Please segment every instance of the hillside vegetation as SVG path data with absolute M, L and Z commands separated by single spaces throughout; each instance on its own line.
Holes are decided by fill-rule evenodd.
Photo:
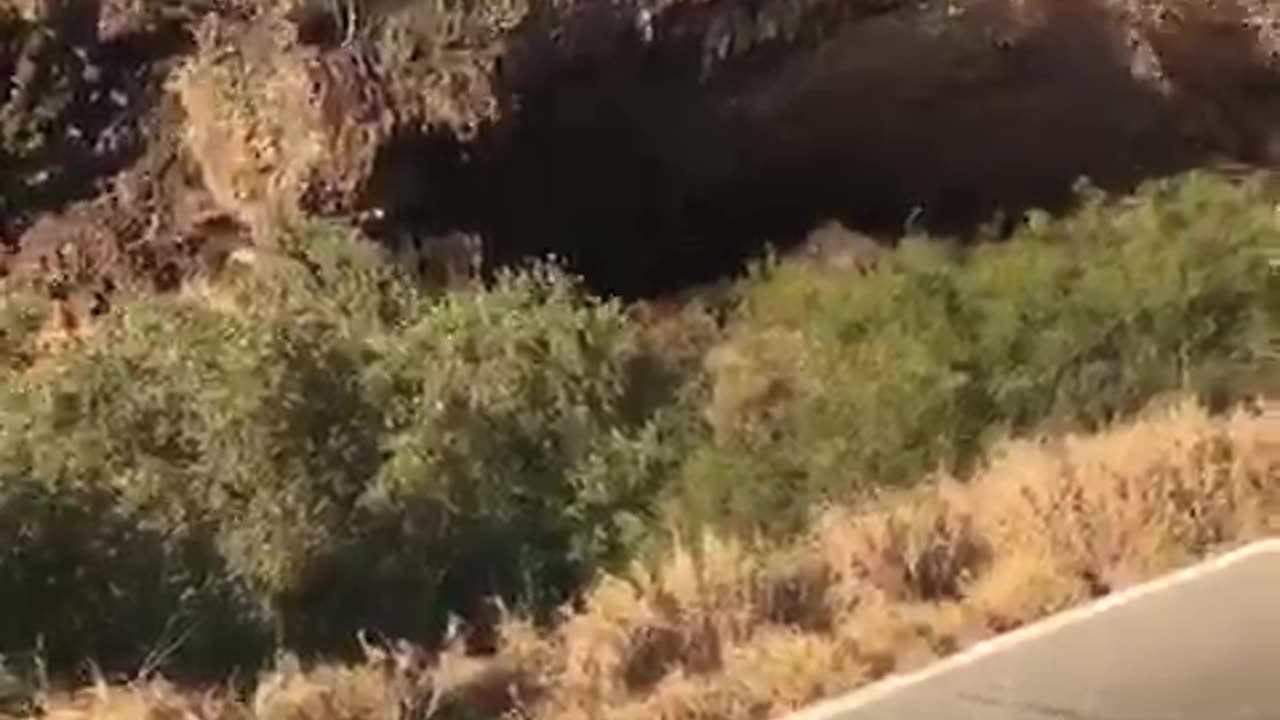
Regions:
M 491 285 L 437 293 L 349 230 L 313 223 L 178 294 L 129 296 L 92 322 L 69 323 L 47 299 L 11 290 L 0 311 L 0 650 L 20 687 L 62 687 L 90 660 L 110 677 L 162 674 L 183 683 L 245 676 L 289 651 L 305 661 L 353 659 L 371 651 L 360 631 L 445 650 L 399 668 L 333 666 L 274 676 L 251 711 L 231 701 L 193 712 L 279 718 L 390 718 L 392 695 L 426 693 L 434 678 L 453 677 L 457 717 L 491 717 L 483 701 L 538 717 L 763 717 L 886 672 L 908 645 L 936 653 L 1185 561 L 1219 544 L 1273 531 L 1278 474 L 1274 422 L 1249 404 L 1277 387 L 1268 344 L 1276 330 L 1276 280 L 1265 259 L 1280 243 L 1273 196 L 1266 186 L 1193 173 L 1113 200 L 1087 192 L 1075 214 L 1056 220 L 1034 213 L 1011 239 L 963 250 L 909 236 L 867 272 L 767 263 L 714 304 L 700 301 L 668 311 L 597 299 L 551 264 L 502 274 Z M 189 699 L 150 686 L 70 701 L 106 718 L 142 702 L 164 717 Z M 461 680 L 436 667 L 447 658 L 475 674 Z M 451 615 L 461 616 L 461 640 L 445 632 Z M 1060 439 L 1065 431 L 1102 432 L 1096 439 Z M 1113 427 L 1147 407 L 1154 417 Z M 1170 411 L 1160 399 L 1192 398 Z
M 0 0 L 0 716 L 100 720 L 425 720 L 429 718 L 768 718 L 1277 528 L 1279 427 L 1263 410 L 1280 392 L 1280 183 L 1216 171 L 1280 166 L 1280 5 L 1259 0 L 619 0 L 432 2 L 421 0 Z
M 872 506 L 830 508 L 800 538 L 786 543 L 746 542 L 710 533 L 675 544 L 659 563 L 604 577 L 588 592 L 582 609 L 548 634 L 514 618 L 502 622 L 496 656 L 468 658 L 458 645 L 430 655 L 406 648 L 371 649 L 365 662 L 303 667 L 286 657 L 248 697 L 186 691 L 154 677 L 44 698 L 45 716 L 68 720 L 392 720 L 416 711 L 440 718 L 641 719 L 770 718 L 898 671 L 904 671 L 1072 605 L 1178 567 L 1206 553 L 1280 531 L 1280 449 L 1275 418 L 1244 411 L 1211 419 L 1200 406 L 1184 402 L 1093 436 L 1041 437 L 1003 444 L 982 471 L 966 482 L 943 476 L 916 491 L 889 496 Z

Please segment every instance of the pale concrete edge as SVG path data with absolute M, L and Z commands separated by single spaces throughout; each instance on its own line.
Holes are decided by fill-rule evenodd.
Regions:
M 1255 542 L 1211 557 L 1191 566 L 1086 604 L 1062 611 L 1030 625 L 977 644 L 961 652 L 938 661 L 917 672 L 891 676 L 841 696 L 820 702 L 776 720 L 834 720 L 873 701 L 959 669 L 981 658 L 996 653 L 1033 638 L 1044 636 L 1086 620 L 1111 609 L 1197 578 L 1253 556 L 1280 552 L 1280 537 Z

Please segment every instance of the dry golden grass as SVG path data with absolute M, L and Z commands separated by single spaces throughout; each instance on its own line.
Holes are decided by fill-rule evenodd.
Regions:
M 782 547 L 713 538 L 678 544 L 657 569 L 638 568 L 628 577 L 607 577 L 590 593 L 585 610 L 567 619 L 552 633 L 539 635 L 524 623 L 508 622 L 498 657 L 474 660 L 449 649 L 410 672 L 399 654 L 359 666 L 279 672 L 264 682 L 253 702 L 239 703 L 180 693 L 158 682 L 53 699 L 54 717 L 80 720 L 155 719 L 376 720 L 396 718 L 400 704 L 436 695 L 437 717 L 676 720 L 772 717 L 895 671 L 914 668 L 985 638 L 1175 567 L 1228 545 L 1271 534 L 1280 529 L 1280 417 L 1248 410 L 1215 419 L 1190 402 L 1152 410 L 1147 416 L 1094 436 L 1071 436 L 1006 442 L 974 480 L 964 483 L 945 477 L 921 489 L 882 497 L 869 506 L 826 510 L 803 539 Z

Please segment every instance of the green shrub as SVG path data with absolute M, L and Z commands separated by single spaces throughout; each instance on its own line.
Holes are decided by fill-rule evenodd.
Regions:
M 62 662 L 92 657 L 121 666 L 137 661 L 164 618 L 174 617 L 187 642 L 172 653 L 177 665 L 223 662 L 204 653 L 209 643 L 236 633 L 268 637 L 304 652 L 328 653 L 351 649 L 358 628 L 429 641 L 440 629 L 446 612 L 469 612 L 479 597 L 496 592 L 526 610 L 541 611 L 562 603 L 597 566 L 617 558 L 642 521 L 667 459 L 653 409 L 634 402 L 634 372 L 643 349 L 617 306 L 585 298 L 572 280 L 547 268 L 503 276 L 492 288 L 429 300 L 359 241 L 314 229 L 207 299 L 134 298 L 81 341 L 8 380 L 0 393 L 0 519 L 10 551 L 0 556 L 0 583 L 17 583 L 0 596 L 25 598 L 0 621 L 0 652 L 30 647 L 39 631 L 51 636 Z M 112 639 L 110 645 L 76 633 L 91 624 Z M 235 607 L 228 618 L 184 608 Z M 32 578 L 56 578 L 47 588 Z M 78 592 L 96 600 L 71 602 Z
M 189 663 L 170 664 L 175 653 L 224 668 L 256 662 L 268 648 L 263 626 L 207 540 L 193 532 L 174 538 L 154 523 L 122 507 L 112 493 L 68 482 L 53 488 L 36 478 L 5 474 L 0 479 L 0 646 L 18 668 L 30 670 L 37 659 L 60 671 L 94 660 L 107 669 L 165 667 L 181 677 L 193 669 Z
M 963 472 L 994 437 L 1047 426 L 1097 427 L 1169 390 L 1191 389 L 1220 405 L 1241 390 L 1236 379 L 1261 361 L 1257 342 L 1267 273 L 1257 253 L 1279 237 L 1272 204 L 1257 184 L 1238 187 L 1203 174 L 1146 185 L 1133 197 L 1117 203 L 1087 192 L 1078 211 L 1059 221 L 1034 212 L 1013 239 L 961 251 L 934 241 L 910 237 L 867 277 L 817 275 L 784 263 L 750 282 L 730 340 L 712 356 L 713 396 L 709 417 L 718 437 L 692 452 L 676 505 L 693 521 L 729 521 L 748 528 L 796 526 L 816 503 L 912 480 L 940 467 Z

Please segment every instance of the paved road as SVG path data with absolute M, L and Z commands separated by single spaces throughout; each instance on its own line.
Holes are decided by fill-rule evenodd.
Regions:
M 784 720 L 1280 720 L 1280 539 L 1249 546 L 1174 575 L 1057 616 L 981 645 L 915 674 L 890 679 L 831 702 L 811 707 Z

